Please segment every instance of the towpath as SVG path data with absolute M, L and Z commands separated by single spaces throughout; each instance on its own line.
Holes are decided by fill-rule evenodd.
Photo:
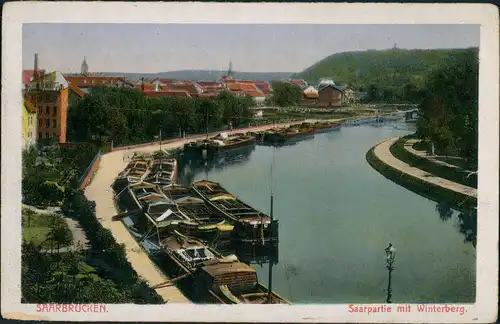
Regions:
M 395 136 L 395 138 L 391 138 L 380 143 L 375 146 L 374 153 L 382 162 L 398 170 L 411 176 L 446 189 L 472 197 L 477 198 L 477 189 L 460 184 L 434 175 L 420 169 L 412 166 L 394 157 L 390 151 L 390 147 L 400 138 Z
M 120 149 L 103 155 L 98 169 L 91 184 L 85 189 L 85 194 L 88 199 L 95 202 L 96 206 L 96 216 L 103 226 L 111 231 L 116 241 L 121 244 L 125 244 L 126 250 L 127 258 L 137 273 L 149 283 L 150 287 L 156 286 L 169 280 L 169 278 L 159 269 L 154 264 L 146 253 L 139 245 L 132 235 L 126 229 L 122 222 L 112 221 L 112 217 L 118 213 L 115 207 L 114 200 L 114 193 L 111 186 L 118 174 L 125 169 L 129 157 L 135 152 L 153 152 L 160 149 L 159 144 L 154 144 L 137 148 Z M 156 289 L 157 293 L 167 302 L 174 302 L 187 303 L 190 301 L 174 286 L 168 286 Z M 205 137 L 203 135 L 182 139 L 172 140 L 162 143 L 162 149 L 169 149 L 176 148 L 183 145 L 187 142 Z M 256 131 L 264 130 L 281 125 L 267 125 L 243 129 L 236 129 L 231 132 Z

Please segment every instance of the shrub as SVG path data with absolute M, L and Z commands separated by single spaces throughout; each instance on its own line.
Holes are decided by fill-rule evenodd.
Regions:
M 63 204 L 63 211 L 70 217 L 78 219 L 87 237 L 92 248 L 95 260 L 101 267 L 100 271 L 126 291 L 127 300 L 131 302 L 145 304 L 152 303 L 159 304 L 163 303 L 162 298 L 152 289 L 147 286 L 140 284 L 141 280 L 126 258 L 126 253 L 124 245 L 117 243 L 109 230 L 102 227 L 101 223 L 97 220 L 95 212 L 95 202 L 88 201 L 81 190 L 76 190 L 71 193 Z

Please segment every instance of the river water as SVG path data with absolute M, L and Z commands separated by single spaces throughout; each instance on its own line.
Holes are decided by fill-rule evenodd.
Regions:
M 269 214 L 271 181 L 274 194 L 274 217 L 280 221 L 279 253 L 277 262 L 273 267 L 273 289 L 293 303 L 384 303 L 387 296 L 388 271 L 385 265 L 384 249 L 390 240 L 396 249 L 395 269 L 392 273 L 392 298 L 394 303 L 431 302 L 437 303 L 462 302 L 475 302 L 475 247 L 468 242 L 475 232 L 475 222 L 465 215 L 416 194 L 390 181 L 371 168 L 365 159 L 366 152 L 378 142 L 390 137 L 405 135 L 413 131 L 405 123 L 391 122 L 382 124 L 343 128 L 339 131 L 316 134 L 314 138 L 278 148 L 258 146 L 220 157 L 205 167 L 182 161 L 180 168 L 180 182 L 184 184 L 205 178 L 219 182 L 228 190 L 259 210 Z M 268 284 L 268 265 L 255 265 L 261 282 Z M 272 182 L 270 172 L 274 157 Z

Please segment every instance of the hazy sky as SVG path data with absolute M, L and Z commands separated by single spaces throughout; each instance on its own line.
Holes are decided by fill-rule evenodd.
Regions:
M 57 70 L 64 73 L 80 71 L 80 65 L 85 55 L 91 72 L 136 72 L 151 73 L 187 69 L 226 70 L 231 60 L 235 71 L 256 72 L 297 72 L 334 53 L 359 50 L 392 48 L 396 42 L 398 48 L 414 49 L 419 48 L 459 48 L 479 46 L 479 25 L 301 25 L 297 24 L 264 25 L 178 24 L 25 24 L 23 28 L 23 69 L 33 69 L 33 54 L 39 52 L 39 67 L 48 70 Z

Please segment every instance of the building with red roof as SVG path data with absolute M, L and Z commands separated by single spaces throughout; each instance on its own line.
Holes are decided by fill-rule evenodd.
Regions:
M 76 87 L 80 88 L 83 92 L 87 93 L 91 87 L 104 86 L 129 87 L 133 87 L 135 85 L 125 78 L 121 77 L 106 76 L 98 75 L 66 75 L 65 77 L 69 84 Z
M 183 97 L 191 97 L 189 93 L 187 91 L 183 90 L 168 90 L 166 91 L 143 91 L 142 94 L 146 97 L 151 97 L 149 98 L 156 97 L 174 96 Z
M 35 74 L 35 70 L 23 70 L 22 75 L 22 79 L 24 88 L 28 86 L 33 79 L 34 81 Z M 46 71 L 43 68 L 42 70 L 39 70 L 39 74 L 44 76 Z
M 296 85 L 300 87 L 300 88 L 304 88 L 308 86 L 307 82 L 305 80 L 301 79 L 291 79 L 289 82 L 294 85 Z

